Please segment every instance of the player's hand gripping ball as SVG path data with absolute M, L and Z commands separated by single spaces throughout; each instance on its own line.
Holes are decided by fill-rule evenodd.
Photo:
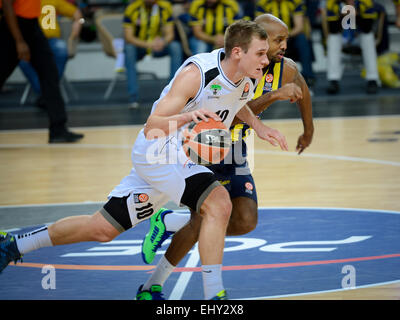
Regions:
M 231 136 L 230 132 L 223 123 L 223 122 L 208 118 L 208 122 L 203 120 L 197 123 L 192 122 L 184 129 L 182 145 L 187 157 L 197 164 L 205 165 L 216 164 L 221 162 L 225 158 L 229 151 L 231 144 Z

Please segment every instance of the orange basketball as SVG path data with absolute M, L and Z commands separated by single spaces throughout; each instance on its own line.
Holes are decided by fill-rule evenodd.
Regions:
M 207 122 L 202 120 L 198 123 L 192 122 L 184 129 L 182 145 L 187 156 L 194 162 L 203 165 L 207 165 L 219 163 L 225 158 L 229 151 L 231 144 L 231 136 L 230 132 L 222 122 L 209 118 Z

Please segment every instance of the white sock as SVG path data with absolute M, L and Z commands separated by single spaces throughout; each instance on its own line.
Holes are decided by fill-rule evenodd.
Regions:
M 25 254 L 32 251 L 40 248 L 52 246 L 53 245 L 51 241 L 49 236 L 47 227 L 43 227 L 24 234 L 19 234 L 15 236 L 17 247 L 21 254 Z
M 360 45 L 362 53 L 363 60 L 366 70 L 366 80 L 373 80 L 377 81 L 379 78 L 377 66 L 377 56 L 374 35 L 371 31 L 370 33 L 360 33 Z
M 175 266 L 171 265 L 167 259 L 163 255 L 162 257 L 158 263 L 156 268 L 152 275 L 151 276 L 143 286 L 142 290 L 148 290 L 150 289 L 152 285 L 159 285 L 163 286 L 164 283 L 168 278 L 172 272 L 174 270 Z
M 190 218 L 190 214 L 181 214 L 173 212 L 165 214 L 164 219 L 164 223 L 166 227 L 166 230 L 170 232 L 176 232 L 189 222 Z
M 327 80 L 340 80 L 342 75 L 341 55 L 342 55 L 341 51 L 342 47 L 342 41 L 341 34 L 329 34 L 327 41 Z
M 203 265 L 202 268 L 203 287 L 204 291 L 205 300 L 209 300 L 216 296 L 220 291 L 224 289 L 222 281 L 222 265 L 220 264 L 218 265 Z

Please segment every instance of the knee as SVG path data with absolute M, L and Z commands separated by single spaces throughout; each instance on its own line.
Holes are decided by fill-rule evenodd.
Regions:
M 249 209 L 242 209 L 240 213 L 236 215 L 234 211 L 228 225 L 227 234 L 231 236 L 237 236 L 246 234 L 252 231 L 256 228 L 258 221 L 257 213 L 257 209 L 247 208 Z
M 214 189 L 211 193 L 206 199 L 201 207 L 201 214 L 208 219 L 213 219 L 213 220 L 227 224 L 231 215 L 232 207 L 232 203 L 228 193 L 224 187 L 221 186 Z
M 90 237 L 92 241 L 101 242 L 108 242 L 113 240 L 119 233 L 100 213 L 93 215 L 89 222 L 90 224 L 88 228 L 88 230 L 90 233 Z

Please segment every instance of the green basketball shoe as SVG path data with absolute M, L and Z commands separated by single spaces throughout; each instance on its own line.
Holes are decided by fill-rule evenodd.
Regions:
M 143 286 L 144 285 L 141 285 L 138 290 L 136 296 L 136 300 L 165 300 L 162 293 L 162 286 L 158 285 L 155 285 L 151 286 L 150 290 L 142 290 Z
M 164 219 L 165 215 L 173 211 L 163 208 L 162 208 L 150 218 L 150 227 L 149 231 L 145 236 L 142 245 L 142 259 L 146 264 L 150 264 L 154 259 L 156 252 L 161 246 L 164 241 L 170 237 L 174 232 L 168 232 L 164 223 Z
M 211 299 L 209 300 L 228 300 L 226 292 L 226 290 L 221 290 L 218 294 Z

